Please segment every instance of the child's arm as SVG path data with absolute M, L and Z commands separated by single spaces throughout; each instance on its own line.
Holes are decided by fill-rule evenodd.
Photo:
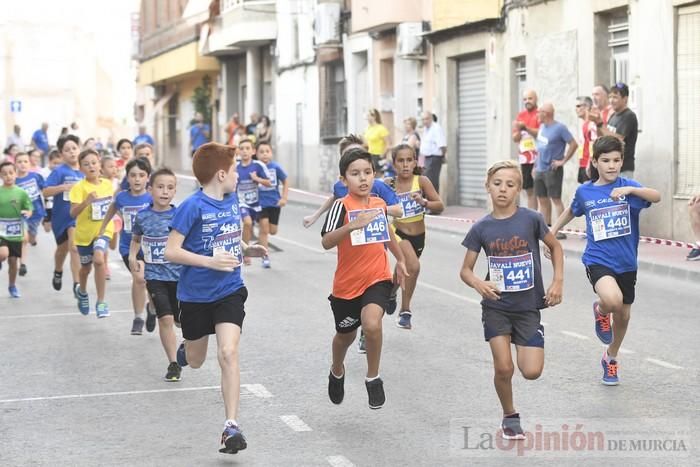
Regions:
M 303 218 L 303 225 L 307 228 L 314 224 L 318 219 L 324 212 L 328 211 L 335 201 L 335 197 L 331 194 L 324 202 L 314 213 L 310 215 Z
M 170 262 L 183 265 L 212 269 L 225 272 L 231 272 L 240 265 L 235 256 L 228 252 L 218 253 L 211 257 L 197 254 L 186 250 L 182 247 L 185 237 L 183 234 L 175 230 L 171 230 L 165 248 L 165 259 Z
M 77 218 L 79 214 L 97 198 L 96 192 L 90 192 L 86 197 L 81 203 L 75 203 L 71 202 L 70 215 L 73 218 Z
M 610 196 L 615 201 L 619 200 L 621 196 L 633 195 L 651 203 L 658 203 L 661 199 L 660 193 L 655 189 L 644 187 L 625 186 L 613 189 Z
M 555 234 L 575 218 L 570 206 L 568 208 L 564 210 L 560 216 L 552 226 L 551 231 Z
M 474 273 L 473 269 L 479 254 L 478 252 L 472 250 L 468 250 L 465 257 L 460 273 L 461 280 L 469 286 L 473 288 L 485 299 L 498 300 L 500 299 L 500 292 L 494 283 L 479 279 Z
M 369 224 L 372 220 L 381 213 L 378 211 L 370 211 L 362 213 L 352 221 L 338 228 L 323 235 L 322 240 L 322 247 L 327 250 L 333 248 L 339 244 L 343 239 L 345 237 L 355 230 L 363 228 Z
M 395 204 L 387 207 L 387 214 L 395 218 L 402 218 L 403 216 L 403 210 L 401 204 L 399 203 L 400 204 Z
M 544 242 L 548 249 L 549 249 L 554 270 L 552 282 L 547 290 L 545 297 L 545 303 L 549 306 L 554 306 L 561 303 L 563 290 L 563 268 L 564 260 L 563 249 L 559 241 L 556 239 L 554 234 L 550 230 L 544 238 Z
M 405 263 L 405 258 L 399 246 L 394 233 L 392 229 L 389 229 L 390 238 L 390 242 L 388 244 L 388 248 L 397 261 L 396 268 L 396 281 L 403 289 L 405 280 L 409 275 Z
M 137 258 L 138 253 L 141 248 L 141 242 L 142 236 L 140 235 L 132 234 L 132 236 L 129 248 L 128 258 L 131 271 L 140 272 L 140 264 Z M 103 228 L 104 230 L 104 223 Z
M 106 230 L 107 226 L 117 212 L 116 202 L 114 200 L 110 205 L 101 225 L 100 230 L 98 236 L 102 236 Z M 140 238 L 139 243 L 140 245 Z
M 419 183 L 422 191 L 427 196 L 421 201 L 424 201 L 423 207 L 434 213 L 441 213 L 444 209 L 444 205 L 437 191 L 430 180 L 425 176 L 420 176 Z
M 255 172 L 251 172 L 251 179 L 257 183 L 266 187 L 270 187 L 272 186 L 272 182 L 267 178 L 262 177 L 258 176 Z
M 51 197 L 63 192 L 69 191 L 72 187 L 71 183 L 58 185 L 48 186 L 42 190 L 42 195 L 45 197 Z
M 280 201 L 278 202 L 278 206 L 280 207 L 284 207 L 287 203 L 289 187 L 289 178 L 285 178 L 285 179 L 282 183 L 282 193 Z

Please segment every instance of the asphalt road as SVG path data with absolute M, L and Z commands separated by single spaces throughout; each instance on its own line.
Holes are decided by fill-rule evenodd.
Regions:
M 324 252 L 320 245 L 320 222 L 307 231 L 300 220 L 311 209 L 293 204 L 284 209 L 271 270 L 262 270 L 259 260 L 243 270 L 250 293 L 241 346 L 242 393 L 239 419 L 250 447 L 234 456 L 218 453 L 218 442 L 224 419 L 214 341 L 205 365 L 199 370 L 185 369 L 180 383 L 167 383 L 162 380 L 167 364 L 157 333 L 131 336 L 129 277 L 116 253 L 110 258 L 112 273 L 107 296 L 113 316 L 97 321 L 94 312 L 94 286 L 89 284 L 93 309 L 88 317 L 80 316 L 68 285 L 59 293 L 50 288 L 54 239 L 43 233 L 30 253 L 29 274 L 17 283 L 24 297 L 15 301 L 6 294 L 6 264 L 0 274 L 0 465 L 158 465 L 355 466 L 530 465 L 597 465 L 612 462 L 622 465 L 693 465 L 698 451 L 698 285 L 640 273 L 630 327 L 620 359 L 620 386 L 608 388 L 600 384 L 602 346 L 594 336 L 591 303 L 594 296 L 579 260 L 567 257 L 564 304 L 543 312 L 546 338 L 545 372 L 537 382 L 514 377 L 515 401 L 525 429 L 542 435 L 525 444 L 491 442 L 502 414 L 492 384 L 492 359 L 482 333 L 478 294 L 461 283 L 458 275 L 464 253 L 461 235 L 430 231 L 414 303 L 413 330 L 397 329 L 393 317 L 385 317 L 381 372 L 387 396 L 385 408 L 370 411 L 363 382 L 366 363 L 353 347 L 347 356 L 346 399 L 339 407 L 330 403 L 326 391 L 333 323 L 328 300 L 335 264 L 335 251 Z M 582 445 L 572 433 L 601 435 Z M 551 276 L 551 267 L 545 262 L 545 284 Z

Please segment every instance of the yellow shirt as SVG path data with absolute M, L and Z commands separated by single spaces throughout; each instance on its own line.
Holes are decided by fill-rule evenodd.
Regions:
M 365 131 L 364 138 L 368 145 L 368 152 L 373 155 L 378 155 L 383 156 L 386 149 L 385 137 L 389 135 L 389 130 L 381 124 L 375 124 L 369 126 Z
M 80 213 L 76 219 L 76 225 L 74 235 L 74 241 L 77 246 L 89 246 L 97 237 L 104 218 L 111 203 L 114 191 L 111 181 L 104 179 L 100 179 L 97 184 L 90 183 L 86 179 L 82 179 L 71 188 L 69 195 L 71 204 L 79 204 L 83 202 L 91 192 L 96 192 L 96 199 Z M 113 234 L 113 223 L 110 221 L 105 231 L 105 236 L 111 238 Z

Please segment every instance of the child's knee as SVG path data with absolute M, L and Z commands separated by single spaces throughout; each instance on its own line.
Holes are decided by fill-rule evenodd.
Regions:
M 230 367 L 238 363 L 238 349 L 236 345 L 228 343 L 224 343 L 218 350 L 218 356 L 222 366 Z
M 494 364 L 494 373 L 496 378 L 501 379 L 511 379 L 514 373 L 514 367 L 512 362 L 499 362 Z
M 540 367 L 531 367 L 521 368 L 520 371 L 523 377 L 528 380 L 535 380 L 537 379 L 541 376 L 543 369 L 540 365 Z

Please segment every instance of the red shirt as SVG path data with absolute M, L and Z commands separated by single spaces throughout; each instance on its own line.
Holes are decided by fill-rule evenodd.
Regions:
M 518 149 L 519 153 L 519 162 L 522 164 L 533 164 L 537 156 L 537 152 L 534 138 L 527 131 L 523 130 L 521 132 L 521 138 Z M 529 128 L 539 128 L 540 124 L 537 113 L 537 107 L 531 111 L 525 109 L 518 113 L 516 120 L 523 123 Z
M 592 144 L 597 137 L 597 130 L 596 125 L 592 122 L 586 120 L 582 122 L 581 131 L 582 143 L 579 147 L 579 166 L 583 168 L 588 166 L 592 152 Z

